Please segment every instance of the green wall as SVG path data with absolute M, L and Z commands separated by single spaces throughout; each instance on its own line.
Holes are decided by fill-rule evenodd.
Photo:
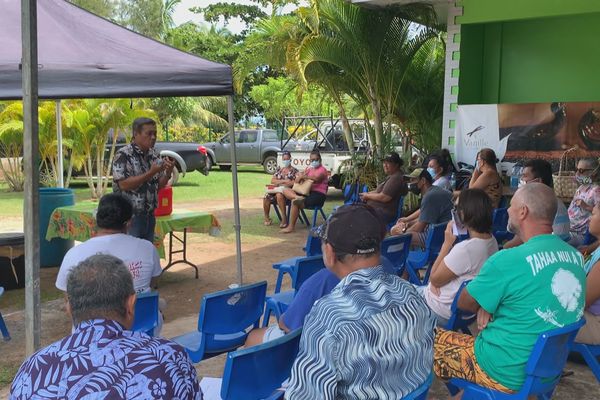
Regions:
M 458 0 L 458 3 L 463 6 L 463 16 L 458 18 L 458 22 L 464 24 L 490 22 L 507 21 L 525 19 L 568 15 L 600 12 L 600 1 L 596 0 Z
M 462 24 L 461 29 L 460 72 L 458 104 L 513 103 L 564 101 L 600 101 L 600 12 L 596 13 L 547 18 L 479 24 Z M 556 0 L 545 0 L 549 3 L 560 3 Z M 467 13 L 468 9 L 466 5 L 463 12 Z

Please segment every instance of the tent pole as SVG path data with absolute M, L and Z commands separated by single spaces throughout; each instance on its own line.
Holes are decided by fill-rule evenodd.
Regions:
M 38 73 L 37 34 L 37 0 L 21 0 L 22 65 L 24 145 L 23 155 L 25 180 L 24 193 L 24 223 L 25 245 L 25 299 L 26 319 L 25 323 L 26 351 L 27 355 L 34 353 L 40 346 L 41 315 L 40 304 L 40 287 L 39 270 L 40 266 L 39 249 L 39 171 L 38 102 Z
M 234 200 L 234 228 L 236 236 L 236 254 L 237 276 L 238 284 L 242 286 L 242 260 L 241 237 L 241 226 L 239 202 L 237 167 L 236 147 L 234 127 L 233 100 L 233 96 L 227 96 L 228 115 L 230 144 L 232 171 L 233 192 Z
M 57 169 L 58 177 L 58 181 L 57 183 L 59 188 L 64 188 L 63 160 L 63 149 L 62 140 L 63 138 L 62 133 L 61 100 L 56 100 L 56 116 L 57 138 L 57 154 L 58 164 Z

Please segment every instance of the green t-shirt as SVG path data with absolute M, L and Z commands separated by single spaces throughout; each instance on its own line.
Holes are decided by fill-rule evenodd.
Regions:
M 475 339 L 475 355 L 478 363 L 489 376 L 510 389 L 519 390 L 525 379 L 525 366 L 535 343 L 541 333 L 573 323 L 582 318 L 585 299 L 585 274 L 583 268 L 583 257 L 579 252 L 555 235 L 550 234 L 537 236 L 517 247 L 497 252 L 484 264 L 479 274 L 467 287 L 467 291 L 482 307 L 494 317 Z

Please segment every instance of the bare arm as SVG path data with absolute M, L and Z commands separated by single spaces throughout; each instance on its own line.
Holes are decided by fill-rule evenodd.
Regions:
M 432 285 L 439 288 L 445 285 L 458 277 L 446 266 L 444 259 L 450 252 L 456 240 L 452 228 L 454 223 L 449 222 L 445 231 L 445 239 L 438 256 L 432 268 L 430 276 L 430 281 Z
M 512 239 L 508 241 L 503 245 L 503 249 L 506 249 L 516 247 L 524 243 L 522 241 L 518 236 L 515 235 Z
M 460 296 L 458 300 L 458 307 L 463 310 L 469 311 L 475 313 L 481 308 L 479 304 L 468 292 L 467 287 L 466 286 L 462 291 Z
M 470 183 L 469 188 L 474 188 L 485 189 L 492 181 L 493 177 L 495 173 L 492 170 L 484 172 L 477 175 L 474 173 L 471 179 Z
M 162 164 L 156 163 L 152 164 L 149 170 L 143 174 L 126 178 L 117 182 L 120 189 L 124 191 L 128 191 L 135 190 L 141 186 L 141 185 L 150 180 L 158 173 L 162 171 L 166 171 L 165 175 L 159 178 L 159 189 L 165 186 L 170 178 L 174 165 L 172 160 L 165 158 Z
M 157 277 L 152 277 L 150 283 L 150 289 L 154 289 L 154 290 L 158 289 L 158 283 L 160 276 L 155 276 Z
M 418 221 L 412 225 L 407 229 L 407 233 L 412 232 L 424 232 L 427 226 L 426 222 Z
M 376 201 L 384 203 L 390 202 L 392 199 L 392 197 L 382 192 L 379 193 L 375 192 L 370 192 L 368 193 L 360 193 L 359 195 L 363 201 L 369 200 Z
M 593 266 L 590 272 L 587 277 L 586 282 L 586 292 L 585 307 L 587 308 L 593 304 L 600 299 L 600 261 Z

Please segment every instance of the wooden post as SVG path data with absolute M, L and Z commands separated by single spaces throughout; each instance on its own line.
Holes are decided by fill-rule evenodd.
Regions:
M 22 59 L 23 116 L 24 130 L 24 151 L 23 155 L 25 180 L 24 191 L 24 223 L 25 245 L 25 297 L 26 319 L 25 323 L 26 351 L 27 355 L 34 353 L 40 346 L 41 317 L 40 302 L 40 287 L 39 270 L 40 266 L 39 249 L 39 150 L 38 125 L 38 76 L 37 37 L 37 0 L 21 0 Z

